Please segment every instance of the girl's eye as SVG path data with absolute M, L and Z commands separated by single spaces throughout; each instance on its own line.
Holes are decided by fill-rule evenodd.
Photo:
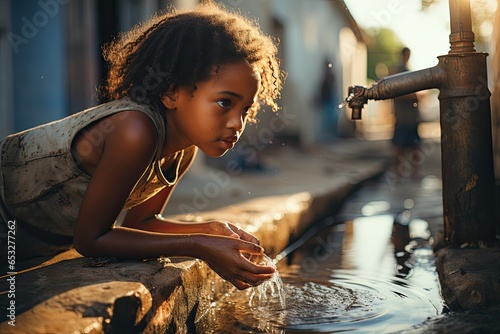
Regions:
M 222 99 L 218 101 L 217 102 L 217 103 L 221 108 L 228 109 L 231 107 L 231 101 L 228 99 Z

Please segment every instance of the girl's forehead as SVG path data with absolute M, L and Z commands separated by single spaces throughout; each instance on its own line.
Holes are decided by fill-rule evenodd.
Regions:
M 196 86 L 200 89 L 221 92 L 232 92 L 241 97 L 247 99 L 255 98 L 253 95 L 257 93 L 261 84 L 261 77 L 257 70 L 246 62 L 241 62 L 224 64 L 215 69 L 211 77 L 207 80 Z
M 260 72 L 256 66 L 253 66 L 242 60 L 237 62 L 231 63 L 222 64 L 214 67 L 212 74 L 212 78 L 210 79 L 215 79 L 223 77 L 232 76 L 244 76 L 248 77 L 249 76 L 259 81 L 261 80 Z

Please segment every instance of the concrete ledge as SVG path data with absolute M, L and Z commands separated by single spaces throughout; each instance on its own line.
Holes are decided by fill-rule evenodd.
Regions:
M 451 310 L 456 311 L 480 309 L 495 307 L 500 307 L 500 248 L 488 248 L 464 249 L 452 248 L 448 246 L 436 252 L 437 259 L 436 264 L 441 286 L 441 292 L 445 302 Z

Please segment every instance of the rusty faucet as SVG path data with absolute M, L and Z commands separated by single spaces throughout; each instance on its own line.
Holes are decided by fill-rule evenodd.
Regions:
M 351 119 L 356 120 L 361 119 L 361 111 L 364 105 L 369 99 L 380 100 L 389 99 L 418 91 L 433 88 L 438 88 L 446 79 L 446 74 L 443 68 L 439 64 L 435 67 L 413 72 L 400 73 L 389 76 L 382 79 L 372 86 L 368 88 L 363 86 L 353 86 L 349 87 L 348 96 L 346 101 L 352 110 Z

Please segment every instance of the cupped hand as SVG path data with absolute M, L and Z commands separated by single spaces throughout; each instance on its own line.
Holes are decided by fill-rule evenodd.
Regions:
M 244 256 L 250 254 L 260 257 L 263 256 L 263 248 L 254 243 L 246 241 L 241 239 L 224 236 L 204 236 L 203 245 L 207 247 L 200 258 L 203 260 L 220 276 L 231 283 L 237 288 L 241 290 L 258 285 L 274 276 L 275 268 L 271 266 L 259 265 L 253 263 Z
M 242 229 L 231 223 L 227 221 L 214 220 L 206 221 L 208 231 L 206 233 L 210 234 L 233 237 L 233 238 L 237 238 L 259 245 L 260 243 L 258 238 Z

